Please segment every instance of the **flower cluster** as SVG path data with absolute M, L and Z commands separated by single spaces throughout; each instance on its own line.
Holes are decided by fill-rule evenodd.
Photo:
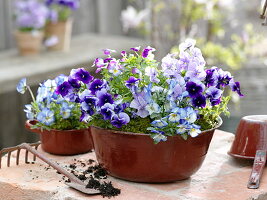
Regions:
M 205 61 L 200 50 L 195 47 L 195 41 L 189 39 L 180 45 L 180 53 L 178 58 L 171 54 L 169 54 L 162 59 L 160 71 L 158 68 L 159 63 L 155 61 L 153 53 L 155 49 L 149 46 L 142 50 L 138 47 L 131 48 L 129 54 L 124 51 L 121 52 L 121 58 L 117 59 L 111 56 L 114 50 L 107 49 L 103 50 L 107 58 L 97 58 L 94 63 L 94 67 L 96 67 L 96 73 L 101 73 L 103 79 L 96 79 L 87 71 L 83 68 L 73 69 L 67 79 L 57 87 L 57 93 L 62 95 L 66 101 L 79 103 L 82 114 L 81 120 L 100 127 L 135 132 L 143 132 L 145 126 L 146 132 L 154 139 L 155 143 L 162 141 L 166 141 L 168 136 L 180 135 L 186 140 L 188 136 L 195 137 L 201 133 L 201 131 L 215 127 L 218 122 L 219 115 L 223 112 L 228 113 L 227 106 L 230 96 L 223 97 L 224 91 L 227 86 L 233 91 L 242 96 L 239 82 L 235 82 L 230 73 L 219 68 L 215 67 L 207 69 Z M 139 126 L 140 119 L 149 123 Z
M 23 31 L 29 31 L 41 29 L 44 27 L 48 16 L 48 11 L 47 7 L 43 4 L 35 0 L 26 0 L 28 1 L 22 0 L 17 0 L 15 3 L 15 10 L 16 24 L 19 29 Z
M 50 8 L 49 19 L 52 22 L 62 21 L 66 21 L 71 15 L 73 10 L 75 10 L 79 8 L 80 4 L 80 0 L 46 0 L 46 5 Z
M 79 121 L 81 114 L 79 104 L 66 101 L 61 96 L 56 94 L 56 88 L 60 85 L 66 80 L 66 76 L 61 75 L 52 80 L 49 79 L 42 83 L 40 85 L 37 91 L 37 96 L 35 97 L 32 92 L 30 88 L 26 83 L 26 78 L 21 79 L 17 86 L 17 92 L 24 94 L 26 90 L 29 90 L 33 100 L 31 104 L 26 104 L 24 110 L 26 114 L 27 119 L 32 120 L 38 121 L 35 127 L 40 127 L 46 129 L 51 129 L 64 130 L 85 128 L 89 125 Z
M 108 120 L 114 127 L 120 128 L 126 124 L 130 121 L 130 117 L 123 110 L 128 106 L 120 101 L 116 100 L 110 92 L 110 88 L 105 80 L 98 79 L 94 79 L 90 74 L 90 73 L 83 68 L 75 69 L 72 70 L 68 79 L 58 86 L 57 91 L 56 89 L 57 94 L 61 94 L 64 98 L 70 102 L 79 102 L 81 106 L 81 110 L 82 114 L 81 117 L 81 121 L 87 121 L 91 119 L 89 118 L 95 114 L 102 115 L 104 120 Z

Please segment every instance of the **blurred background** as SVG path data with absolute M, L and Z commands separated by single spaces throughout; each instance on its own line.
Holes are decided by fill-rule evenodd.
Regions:
M 19 56 L 18 42 L 15 38 L 15 32 L 18 28 L 15 18 L 16 11 L 14 5 L 17 0 L 0 0 L 0 148 L 15 145 L 25 141 L 29 142 L 38 140 L 38 136 L 23 129 L 25 121 L 24 105 L 30 102 L 30 95 L 19 95 L 15 89 L 17 82 L 22 78 L 26 76 L 35 93 L 39 82 L 49 78 L 53 78 L 62 73 L 68 74 L 71 68 L 85 67 L 89 70 L 94 58 L 102 56 L 102 49 L 109 48 L 118 50 L 118 55 L 121 50 L 140 45 L 149 45 L 157 48 L 156 57 L 160 60 L 165 55 L 170 52 L 174 53 L 178 51 L 178 44 L 188 38 L 194 38 L 197 42 L 197 46 L 201 49 L 208 66 L 217 66 L 229 71 L 235 76 L 235 80 L 240 81 L 242 92 L 246 96 L 240 99 L 234 95 L 229 106 L 231 118 L 223 117 L 224 123 L 220 129 L 234 133 L 241 116 L 256 114 L 267 114 L 267 39 L 267 27 L 262 25 L 263 20 L 259 18 L 264 3 L 260 0 L 251 1 L 241 0 L 111 0 L 80 0 L 80 7 L 73 12 L 72 16 L 73 22 L 71 43 L 69 49 L 65 51 L 49 51 L 49 41 L 45 42 L 38 55 L 30 56 Z

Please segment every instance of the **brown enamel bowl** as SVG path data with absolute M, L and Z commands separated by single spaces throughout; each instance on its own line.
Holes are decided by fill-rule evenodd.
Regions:
M 227 153 L 235 158 L 254 159 L 256 152 L 258 149 L 262 149 L 264 145 L 264 139 L 266 142 L 267 132 L 267 115 L 249 115 L 251 116 L 246 116 L 241 119 L 239 123 L 238 127 L 236 131 L 235 138 L 233 142 L 230 151 Z
M 59 155 L 71 155 L 80 154 L 88 152 L 93 149 L 93 145 L 91 136 L 90 129 L 72 130 L 54 130 L 52 129 L 48 131 L 49 130 L 42 130 L 38 128 L 37 129 L 33 129 L 30 127 L 36 123 L 36 121 L 31 121 L 27 120 L 25 124 L 26 129 L 27 129 L 32 132 L 40 134 L 41 145 L 43 150 L 49 153 Z
M 103 129 L 101 128 L 92 126 L 91 130 L 96 156 L 98 161 L 112 176 L 131 181 L 140 182 L 170 182 L 185 179 L 189 177 L 199 169 L 206 155 L 215 129 L 202 132 L 200 135 L 194 138 L 189 137 L 187 140 L 182 139 L 180 135 L 169 137 L 167 141 L 154 144 L 150 136 L 146 134 L 123 132 Z M 220 118 L 220 122 L 216 129 L 221 125 L 222 121 Z

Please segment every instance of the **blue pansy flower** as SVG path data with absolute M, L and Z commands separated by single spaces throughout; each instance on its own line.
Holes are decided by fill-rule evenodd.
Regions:
M 25 108 L 24 111 L 26 114 L 27 119 L 32 120 L 34 119 L 34 115 L 32 105 L 30 104 L 26 104 L 28 105 L 25 105 L 26 110 Z
M 166 134 L 162 131 L 156 130 L 151 130 L 151 132 L 155 134 L 152 134 L 152 140 L 153 139 L 155 143 L 158 143 L 162 141 L 167 141 L 167 137 L 163 134 Z
M 161 120 L 155 120 L 152 122 L 151 123 L 154 127 L 161 128 L 165 127 L 169 124 L 164 120 L 160 119 Z
M 71 110 L 72 110 L 70 106 L 69 106 L 67 102 L 63 102 L 61 105 L 60 113 L 63 119 L 66 119 L 70 117 L 71 115 Z
M 38 112 L 37 118 L 38 122 L 42 123 L 48 126 L 52 124 L 55 120 L 54 112 L 47 108 L 44 108 L 39 114 Z
M 19 93 L 24 94 L 27 89 L 26 80 L 26 78 L 22 78 L 17 85 L 17 87 L 16 88 Z

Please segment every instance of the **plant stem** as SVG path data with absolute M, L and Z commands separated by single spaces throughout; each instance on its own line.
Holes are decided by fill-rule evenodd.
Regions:
M 34 103 L 35 102 L 36 102 L 35 98 L 31 89 L 30 86 L 27 85 L 27 89 L 29 90 L 31 97 Z

